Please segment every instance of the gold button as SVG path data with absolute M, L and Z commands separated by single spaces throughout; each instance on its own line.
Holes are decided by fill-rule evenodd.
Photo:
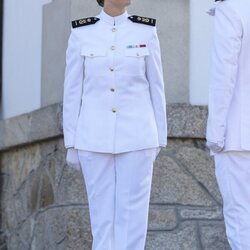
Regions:
M 111 72 L 115 71 L 113 70 L 115 69 L 111 67 L 109 68 Z
M 110 91 L 114 92 L 116 90 L 113 88 L 111 88 Z
M 112 108 L 112 112 L 115 113 L 116 113 L 116 109 L 114 108 Z
M 115 46 L 113 46 L 112 45 L 111 50 L 115 50 Z
M 116 32 L 116 28 L 112 28 L 112 32 Z

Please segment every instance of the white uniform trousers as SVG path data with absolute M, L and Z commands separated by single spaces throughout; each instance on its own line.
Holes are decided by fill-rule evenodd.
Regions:
M 223 201 L 223 209 L 227 235 L 230 245 L 233 250 L 250 250 L 250 152 L 245 151 L 239 152 L 234 151 L 230 152 L 226 152 L 220 153 L 215 155 L 216 175 L 217 181 L 222 195 Z
M 117 154 L 91 152 L 79 150 L 78 152 L 87 191 L 89 205 L 91 225 L 93 239 L 92 250 L 143 250 L 145 245 L 147 230 L 150 195 L 153 169 L 153 163 L 156 156 L 157 148 L 148 149 Z

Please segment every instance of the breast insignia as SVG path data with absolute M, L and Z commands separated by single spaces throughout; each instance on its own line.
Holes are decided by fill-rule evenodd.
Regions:
M 99 18 L 95 17 L 87 17 L 89 18 L 85 18 L 77 20 L 72 21 L 72 26 L 73 28 L 77 28 L 83 26 L 94 24 L 100 20 Z
M 127 17 L 133 22 L 138 23 L 139 23 L 152 26 L 156 26 L 156 19 L 145 17 L 143 17 L 134 15 L 132 16 Z

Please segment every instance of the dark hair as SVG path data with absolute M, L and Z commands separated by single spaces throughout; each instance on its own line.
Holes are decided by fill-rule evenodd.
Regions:
M 97 0 L 97 2 L 102 8 L 104 5 L 104 0 Z

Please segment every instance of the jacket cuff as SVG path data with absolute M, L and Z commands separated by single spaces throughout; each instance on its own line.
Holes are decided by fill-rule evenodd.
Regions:
M 72 136 L 71 135 L 69 139 L 64 133 L 64 145 L 66 149 L 70 148 L 74 148 L 75 145 L 74 140 Z
M 215 143 L 213 142 L 207 141 L 206 146 L 212 151 L 210 152 L 217 153 L 218 153 L 222 151 L 224 147 L 224 142 L 219 142 Z

